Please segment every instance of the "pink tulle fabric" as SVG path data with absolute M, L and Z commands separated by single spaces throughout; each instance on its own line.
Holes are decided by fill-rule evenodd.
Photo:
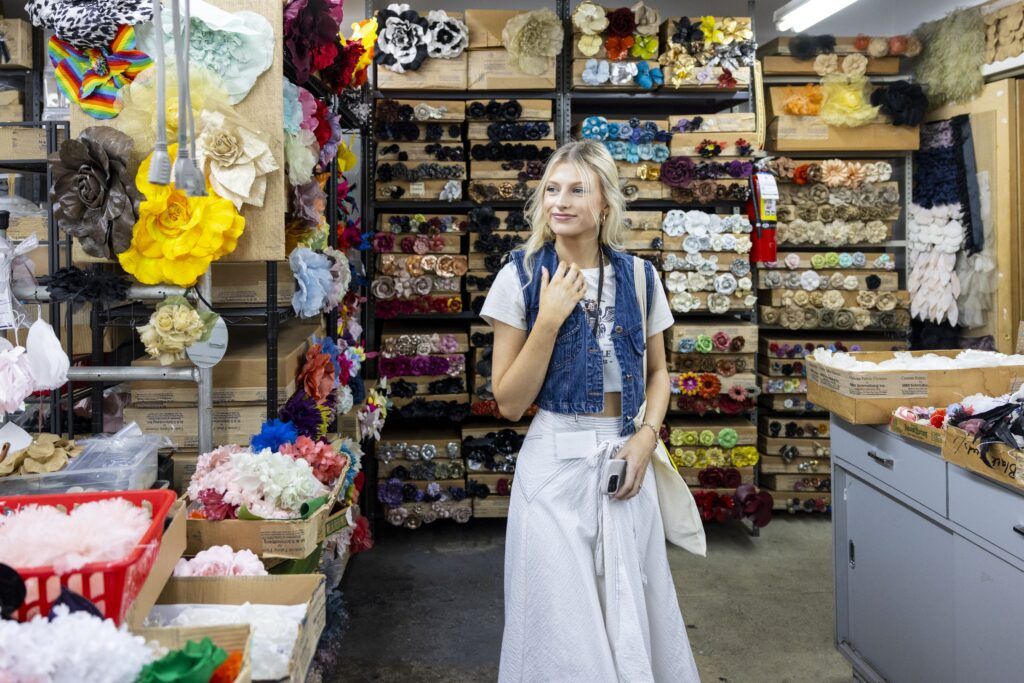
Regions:
M 263 576 L 269 574 L 258 556 L 248 549 L 234 551 L 230 546 L 221 545 L 211 547 L 199 552 L 193 559 L 180 559 L 176 565 L 173 573 L 175 577 L 245 576 Z
M 0 419 L 7 413 L 12 413 L 20 410 L 24 401 L 34 390 L 36 383 L 25 348 L 20 346 L 14 347 L 4 339 L 0 339 Z
M 113 498 L 79 505 L 69 515 L 52 506 L 29 505 L 10 515 L 0 516 L 0 562 L 18 568 L 52 566 L 59 575 L 79 569 L 87 563 L 116 561 L 127 557 L 138 544 L 151 522 L 150 512 L 122 498 Z
M 296 459 L 306 460 L 310 465 L 316 478 L 322 483 L 329 486 L 333 484 L 341 474 L 348 461 L 347 455 L 335 451 L 330 444 L 314 440 L 306 436 L 299 436 L 293 444 L 285 444 L 279 447 L 279 451 Z

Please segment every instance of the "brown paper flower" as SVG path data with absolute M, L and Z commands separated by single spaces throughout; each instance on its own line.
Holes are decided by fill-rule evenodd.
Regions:
M 84 129 L 77 139 L 70 139 L 63 142 L 52 165 L 53 183 L 49 197 L 54 206 L 54 215 L 58 225 L 64 232 L 78 238 L 85 252 L 99 258 L 110 258 L 128 248 L 131 242 L 133 228 L 138 216 L 138 205 L 142 198 L 134 183 L 136 168 L 130 161 L 133 144 L 132 138 L 110 127 L 97 126 Z

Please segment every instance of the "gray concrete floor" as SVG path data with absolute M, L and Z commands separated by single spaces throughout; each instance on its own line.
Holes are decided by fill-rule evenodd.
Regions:
M 344 642 L 345 669 L 332 680 L 350 682 L 414 683 L 496 681 L 502 629 L 502 579 L 504 527 L 503 520 L 472 520 L 467 526 L 440 522 L 411 532 L 378 524 L 377 547 L 352 559 L 342 586 L 351 621 Z M 819 516 L 792 516 L 781 514 L 754 539 L 736 524 L 708 527 L 708 558 L 702 559 L 670 546 L 669 557 L 698 667 L 704 683 L 830 683 L 852 680 L 851 668 L 833 647 L 833 590 L 830 522 Z

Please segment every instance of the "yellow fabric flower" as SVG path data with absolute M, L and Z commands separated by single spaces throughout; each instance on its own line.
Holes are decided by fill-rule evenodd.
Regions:
M 344 141 L 340 141 L 338 146 L 337 161 L 339 173 L 343 173 L 352 169 L 356 166 L 357 160 L 356 156 L 351 149 L 349 145 Z
M 715 17 L 709 15 L 701 18 L 700 28 L 704 36 L 705 43 L 712 44 L 725 44 L 726 40 L 724 32 L 717 26 Z
M 132 241 L 128 249 L 117 255 L 122 267 L 144 284 L 168 283 L 180 286 L 191 286 L 209 267 L 212 262 L 234 251 L 245 226 L 245 219 L 239 215 L 232 202 L 215 194 L 208 183 L 206 197 L 190 197 L 173 185 L 158 186 L 148 183 L 151 155 L 141 164 L 136 177 L 136 185 L 146 198 L 140 203 L 139 218 L 134 227 Z M 176 157 L 177 145 L 170 145 L 168 150 L 172 160 Z
M 864 77 L 849 79 L 839 74 L 822 78 L 822 87 L 824 96 L 819 115 L 826 124 L 834 126 L 857 127 L 873 122 L 877 117 L 879 108 L 869 104 L 868 97 L 869 82 Z
M 603 45 L 603 41 L 600 35 L 584 35 L 580 37 L 578 44 L 578 49 L 583 56 L 592 57 L 597 55 Z
M 378 27 L 376 18 L 374 17 L 365 20 L 353 23 L 351 26 L 353 32 L 350 40 L 361 41 L 364 51 L 357 62 L 353 71 L 357 73 L 369 67 L 373 60 Z M 340 36 L 343 45 L 344 43 L 344 38 Z

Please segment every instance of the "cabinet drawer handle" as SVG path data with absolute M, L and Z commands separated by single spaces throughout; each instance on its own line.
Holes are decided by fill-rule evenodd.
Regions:
M 1019 534 L 1023 536 L 1024 536 L 1024 525 L 1015 525 L 1013 528 L 1014 531 Z
M 894 464 L 894 459 L 890 457 L 884 455 L 880 455 L 876 452 L 872 450 L 867 451 L 867 455 L 883 466 L 891 468 Z

